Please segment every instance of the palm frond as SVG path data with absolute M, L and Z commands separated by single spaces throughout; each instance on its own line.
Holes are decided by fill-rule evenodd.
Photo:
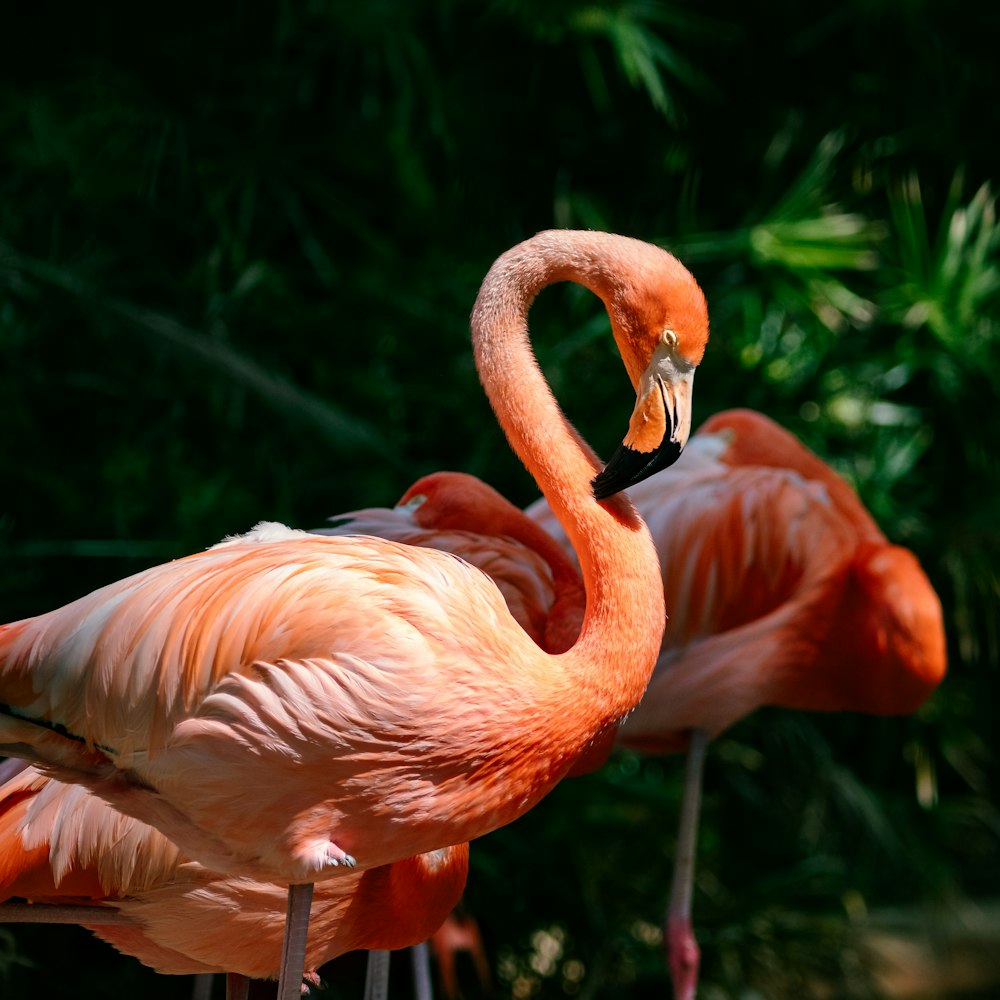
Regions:
M 931 237 L 926 220 L 926 208 L 918 179 L 912 175 L 894 189 L 889 200 L 896 232 L 901 280 L 885 302 L 891 318 L 910 328 L 926 325 L 945 346 L 976 362 L 987 362 L 1000 335 L 998 331 L 1000 295 L 1000 230 L 996 215 L 996 198 L 985 183 L 965 205 L 960 202 L 960 177 L 952 185 L 935 234 Z M 993 378 L 997 370 L 986 369 Z

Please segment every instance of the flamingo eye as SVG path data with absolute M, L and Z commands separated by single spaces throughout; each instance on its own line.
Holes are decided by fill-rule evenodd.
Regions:
M 676 333 L 671 328 L 665 328 L 660 335 L 660 342 L 670 350 L 677 350 L 678 340 Z

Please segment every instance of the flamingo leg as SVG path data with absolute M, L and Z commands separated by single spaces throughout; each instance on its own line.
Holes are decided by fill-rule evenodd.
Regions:
M 704 762 L 708 740 L 706 731 L 697 727 L 692 733 L 685 769 L 684 787 L 676 848 L 673 879 L 667 915 L 666 948 L 675 1000 L 695 1000 L 700 962 L 700 951 L 692 929 L 691 909 Z
M 215 975 L 214 973 L 202 973 L 194 976 L 192 988 L 191 1000 L 211 1000 L 213 983 Z
M 235 973 L 226 973 L 226 1000 L 248 1000 L 249 996 L 250 980 L 248 977 Z
M 277 1000 L 300 1000 L 304 971 L 310 912 L 314 885 L 310 884 L 293 884 L 289 886 L 285 933 L 283 943 Z
M 368 961 L 363 1000 L 388 1000 L 388 993 L 390 962 L 390 952 L 386 950 L 371 950 L 368 954 Z
M 413 971 L 415 1000 L 433 1000 L 433 994 L 430 969 L 429 948 L 427 942 L 423 942 L 411 948 L 411 956 Z

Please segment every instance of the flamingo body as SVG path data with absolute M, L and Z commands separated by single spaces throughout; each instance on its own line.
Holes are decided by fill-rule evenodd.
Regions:
M 325 538 L 269 527 L 97 591 L 57 612 L 8 627 L 0 635 L 5 680 L 15 687 L 41 686 L 24 713 L 57 720 L 65 729 L 96 744 L 117 771 L 110 801 L 127 813 L 134 797 L 148 804 L 150 786 L 160 792 L 150 807 L 174 842 L 193 841 L 213 870 L 271 878 L 311 879 L 348 853 L 367 868 L 438 847 L 443 824 L 458 843 L 515 818 L 548 790 L 580 748 L 569 740 L 538 766 L 528 747 L 549 730 L 548 719 L 575 699 L 568 679 L 537 663 L 537 648 L 511 618 L 501 595 L 486 576 L 445 553 L 362 538 Z M 296 810 L 289 801 L 306 779 L 312 806 Z M 185 816 L 159 808 L 162 796 L 184 797 Z M 496 775 L 507 774 L 524 792 L 512 802 Z M 480 747 L 478 733 L 507 730 L 509 737 Z M 488 698 L 441 698 L 451 688 Z M 97 767 L 94 791 L 104 792 L 106 768 Z M 508 726 L 490 711 L 505 704 Z M 258 779 L 262 770 L 276 777 L 263 788 Z M 76 745 L 67 748 L 71 767 Z
M 57 905 L 98 901 L 116 907 L 133 925 L 88 925 L 103 939 L 162 973 L 235 972 L 257 979 L 277 975 L 284 908 L 282 886 L 220 875 L 187 859 L 157 830 L 119 813 L 81 786 L 59 784 L 22 764 L 0 788 L 0 898 L 14 896 Z M 539 646 L 552 634 L 564 649 L 576 638 L 583 612 L 583 587 L 578 573 L 559 545 L 523 512 L 478 479 L 459 473 L 436 473 L 414 482 L 395 508 L 372 508 L 336 517 L 338 526 L 319 533 L 359 533 L 453 553 L 493 578 L 514 617 Z M 318 884 L 313 900 L 307 966 L 313 969 L 344 952 L 358 948 L 391 950 L 423 942 L 435 932 L 459 899 L 467 871 L 468 845 L 459 845 L 361 872 L 352 870 Z

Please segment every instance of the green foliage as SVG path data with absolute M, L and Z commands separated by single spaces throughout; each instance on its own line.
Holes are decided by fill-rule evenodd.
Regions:
M 916 550 L 941 594 L 949 633 L 950 677 L 915 719 L 823 718 L 762 711 L 711 747 L 696 901 L 706 999 L 880 995 L 862 933 L 886 906 L 939 911 L 999 894 L 996 721 L 1000 585 L 996 403 L 1000 389 L 1000 229 L 996 217 L 995 11 L 931 3 L 695 4 L 678 0 L 310 3 L 198 6 L 182 2 L 153 10 L 124 4 L 20 6 L 0 34 L 0 391 L 4 493 L 0 514 L 2 621 L 40 612 L 146 565 L 202 547 L 265 518 L 311 527 L 335 511 L 394 501 L 416 476 L 436 468 L 464 468 L 526 504 L 535 492 L 497 432 L 470 362 L 467 317 L 480 280 L 499 251 L 547 226 L 604 228 L 662 242 L 690 264 L 709 296 L 713 338 L 698 376 L 697 417 L 737 404 L 760 408 L 796 432 L 854 483 L 890 537 Z M 648 997 L 667 993 L 659 936 L 679 800 L 680 762 L 619 755 L 597 774 L 565 783 L 524 819 L 474 845 L 468 904 L 483 925 L 501 997 Z M 532 317 L 539 357 L 570 417 L 603 454 L 619 440 L 631 401 L 617 368 L 605 320 L 587 293 L 559 286 L 541 295 Z M 156 981 L 81 933 L 71 944 L 83 967 L 70 996 L 115 995 Z M 11 930 L 31 973 L 0 938 L 0 973 L 14 992 L 45 991 L 47 931 Z M 350 964 L 336 966 L 332 996 L 352 996 Z

